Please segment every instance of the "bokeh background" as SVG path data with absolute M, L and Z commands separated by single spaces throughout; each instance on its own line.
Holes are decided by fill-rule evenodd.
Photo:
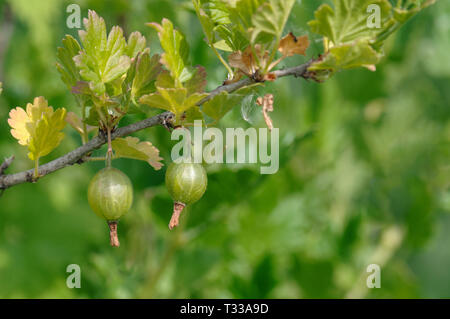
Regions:
M 208 167 L 209 185 L 203 199 L 188 209 L 180 229 L 169 232 L 167 226 L 173 204 L 164 186 L 164 169 L 155 172 L 147 163 L 122 159 L 112 163 L 131 178 L 136 196 L 132 210 L 119 223 L 120 249 L 110 248 L 107 224 L 94 215 L 87 203 L 87 185 L 103 163 L 90 163 L 61 170 L 33 184 L 24 184 L 8 189 L 0 199 L 0 297 L 7 298 L 421 298 L 450 297 L 450 1 L 440 2 L 416 16 L 387 42 L 385 58 L 374 73 L 364 69 L 347 71 L 322 84 L 291 78 L 283 78 L 260 89 L 258 94 L 275 93 L 274 123 L 280 130 L 280 171 L 273 175 L 259 175 L 259 165 L 225 165 Z M 0 97 L 0 159 L 15 154 L 16 158 L 8 173 L 32 168 L 26 148 L 19 146 L 9 132 L 7 121 L 9 109 L 32 101 L 35 96 L 45 96 L 52 106 L 79 112 L 55 68 L 55 53 L 65 33 L 77 36 L 77 30 L 66 28 L 66 7 L 71 3 L 80 4 L 84 18 L 92 8 L 105 18 L 108 28 L 119 23 L 128 33 L 137 30 L 145 35 L 153 52 L 161 52 L 156 33 L 144 23 L 168 18 L 185 33 L 190 45 L 192 62 L 207 67 L 209 90 L 223 82 L 225 71 L 203 40 L 200 24 L 187 1 L 147 0 L 84 1 L 38 0 L 0 0 L 0 79 L 5 90 Z M 262 114 L 249 98 L 225 117 L 220 127 L 264 127 Z M 307 24 L 321 1 L 305 0 L 297 2 L 286 29 L 297 34 L 309 34 Z M 168 131 L 159 127 L 139 132 L 136 136 L 150 141 L 159 148 L 167 166 L 172 144 Z M 81 142 L 79 136 L 67 126 L 65 142 L 42 161 L 49 161 L 77 147 Z M 81 268 L 81 289 L 66 288 L 66 266 L 77 263 Z M 381 265 L 381 289 L 368 289 L 366 266 L 373 263 Z M 308 57 L 320 52 L 320 41 L 311 33 L 312 42 Z M 123 126 L 144 117 L 135 115 L 123 120 Z M 299 64 L 308 58 L 297 57 L 283 66 Z

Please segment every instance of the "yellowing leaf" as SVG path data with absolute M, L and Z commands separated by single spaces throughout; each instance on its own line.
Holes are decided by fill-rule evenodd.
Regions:
M 289 57 L 294 55 L 297 54 L 306 55 L 306 51 L 309 46 L 309 41 L 307 36 L 296 37 L 291 31 L 289 34 L 282 38 L 279 44 L 278 50 L 283 54 L 283 56 Z
M 21 145 L 27 145 L 30 152 L 28 155 L 31 160 L 37 161 L 39 158 L 48 154 L 59 145 L 64 136 L 61 131 L 65 126 L 66 109 L 62 108 L 54 111 L 52 107 L 48 106 L 48 102 L 42 97 L 38 97 L 34 99 L 33 104 L 27 103 L 26 112 L 23 108 L 18 107 L 10 111 L 8 122 L 11 128 L 11 135 L 16 138 Z
M 159 155 L 159 150 L 155 147 L 151 143 L 146 141 L 140 142 L 138 138 L 129 136 L 125 138 L 118 138 L 112 141 L 112 145 L 115 152 L 116 157 L 128 158 L 138 160 L 146 161 L 150 165 L 156 170 L 158 170 L 164 165 L 160 162 L 163 160 Z
M 194 106 L 209 94 L 205 93 L 196 93 L 189 95 L 186 88 L 165 88 L 157 87 L 158 92 L 142 96 L 139 101 L 140 103 L 148 105 L 151 107 L 157 108 L 169 111 L 175 114 L 176 118 L 180 120 L 180 115 L 185 111 Z

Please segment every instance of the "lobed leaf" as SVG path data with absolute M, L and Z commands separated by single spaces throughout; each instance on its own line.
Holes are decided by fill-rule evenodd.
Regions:
M 295 1 L 296 0 L 269 0 L 260 7 L 258 9 L 252 17 L 253 29 L 250 42 L 255 43 L 257 39 L 265 35 L 270 37 L 269 38 L 271 42 L 275 36 L 278 40 L 281 36 Z
M 77 40 L 70 35 L 66 35 L 62 42 L 62 47 L 58 47 L 57 52 L 57 58 L 59 62 L 56 65 L 59 72 L 63 81 L 68 87 L 71 90 L 73 86 L 75 86 L 77 82 L 81 81 L 81 77 L 73 59 L 80 52 L 81 48 Z
M 216 121 L 218 121 L 222 118 L 235 106 L 241 103 L 241 102 L 258 84 L 252 86 L 246 87 L 238 90 L 234 93 L 229 93 L 224 91 L 213 97 L 213 98 L 202 105 L 202 109 L 203 113 L 207 115 Z
M 170 72 L 172 77 L 178 82 L 180 83 L 184 82 L 192 77 L 192 70 L 189 66 L 189 47 L 185 38 L 181 32 L 177 30 L 174 30 L 173 25 L 169 20 L 164 18 L 161 25 L 157 23 L 152 23 L 146 24 L 157 30 L 161 45 L 164 51 L 162 58 L 163 63 Z
M 18 107 L 10 111 L 8 122 L 11 128 L 11 135 L 16 138 L 21 145 L 28 146 L 29 152 L 28 156 L 32 160 L 38 160 L 39 158 L 48 154 L 59 145 L 64 136 L 61 131 L 65 126 L 66 109 L 62 108 L 54 111 L 52 107 L 48 106 L 48 102 L 42 97 L 38 97 L 34 99 L 33 104 L 27 103 L 26 111 L 22 108 Z
M 100 95 L 104 94 L 106 90 L 105 84 L 113 81 L 120 77 L 127 72 L 130 66 L 131 62 L 130 58 L 127 54 L 127 44 L 121 28 L 117 26 L 113 27 L 107 38 L 105 22 L 103 18 L 99 17 L 95 12 L 90 10 L 88 19 L 84 19 L 85 30 L 78 31 L 84 50 L 74 57 L 75 64 L 80 70 L 80 74 L 83 79 L 89 82 L 91 90 Z M 133 39 L 130 43 L 136 42 L 134 48 L 138 46 L 138 40 Z
M 156 170 L 159 170 L 164 165 L 160 162 L 163 160 L 159 155 L 159 150 L 149 142 L 140 142 L 138 138 L 129 136 L 125 138 L 118 138 L 112 141 L 112 146 L 115 152 L 116 157 L 123 158 L 128 158 L 137 160 L 146 161 L 150 165 Z
M 175 114 L 176 118 L 180 119 L 182 113 L 192 107 L 196 106 L 198 102 L 199 102 L 209 94 L 205 93 L 196 93 L 189 95 L 186 88 L 167 88 L 157 87 L 157 93 L 148 94 L 140 98 L 139 103 L 148 105 L 151 107 L 157 108 L 169 111 Z
M 138 55 L 134 64 L 133 62 L 134 72 L 135 70 L 134 77 L 131 88 L 131 94 L 133 99 L 138 98 L 145 94 L 148 94 L 153 89 L 153 85 L 152 85 L 162 71 L 162 66 L 159 61 L 161 56 L 157 55 L 150 56 L 149 50 L 148 49 L 138 54 Z
M 141 52 L 146 48 L 146 40 L 144 36 L 139 32 L 135 31 L 136 32 L 131 33 L 128 39 L 128 40 L 125 51 L 126 55 L 130 57 L 130 58 L 134 58 Z
M 315 13 L 315 19 L 308 23 L 312 31 L 324 36 L 325 48 L 325 57 L 312 65 L 308 70 L 319 71 L 316 77 L 324 79 L 336 72 L 346 68 L 365 67 L 375 71 L 375 64 L 379 62 L 382 56 L 382 48 L 387 37 L 395 31 L 404 23 L 422 9 L 434 3 L 436 0 L 414 0 L 397 2 L 397 7 L 393 9 L 391 3 L 387 0 L 332 0 L 334 8 L 327 4 L 322 4 Z M 381 19 L 379 27 L 374 27 L 368 23 L 372 13 L 370 9 L 374 4 L 379 10 L 379 15 Z

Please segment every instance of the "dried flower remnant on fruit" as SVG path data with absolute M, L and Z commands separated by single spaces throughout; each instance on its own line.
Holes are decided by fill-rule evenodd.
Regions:
M 118 240 L 117 224 L 119 224 L 115 221 L 111 221 L 113 222 L 108 222 L 108 224 L 110 231 L 110 243 L 112 247 L 119 247 L 120 245 L 119 238 Z
M 183 203 L 178 202 L 174 202 L 173 209 L 173 213 L 169 223 L 169 229 L 171 230 L 179 225 L 179 220 L 181 213 L 185 207 L 186 205 Z

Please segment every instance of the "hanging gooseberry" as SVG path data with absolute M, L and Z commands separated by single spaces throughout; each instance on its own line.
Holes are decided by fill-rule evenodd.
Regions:
M 92 210 L 99 216 L 107 221 L 110 229 L 110 238 L 111 246 L 117 247 L 120 245 L 117 233 L 117 222 L 119 218 L 129 211 L 131 207 L 133 198 L 133 190 L 131 182 L 127 176 L 121 171 L 115 168 L 110 167 L 106 167 L 96 174 L 91 181 L 88 190 L 88 201 Z
M 173 214 L 169 224 L 169 229 L 172 229 L 178 225 L 180 215 L 185 206 L 193 203 L 199 200 L 203 195 L 207 187 L 207 175 L 205 169 L 201 164 L 193 163 L 171 163 L 166 172 L 165 180 L 166 186 L 174 202 Z

